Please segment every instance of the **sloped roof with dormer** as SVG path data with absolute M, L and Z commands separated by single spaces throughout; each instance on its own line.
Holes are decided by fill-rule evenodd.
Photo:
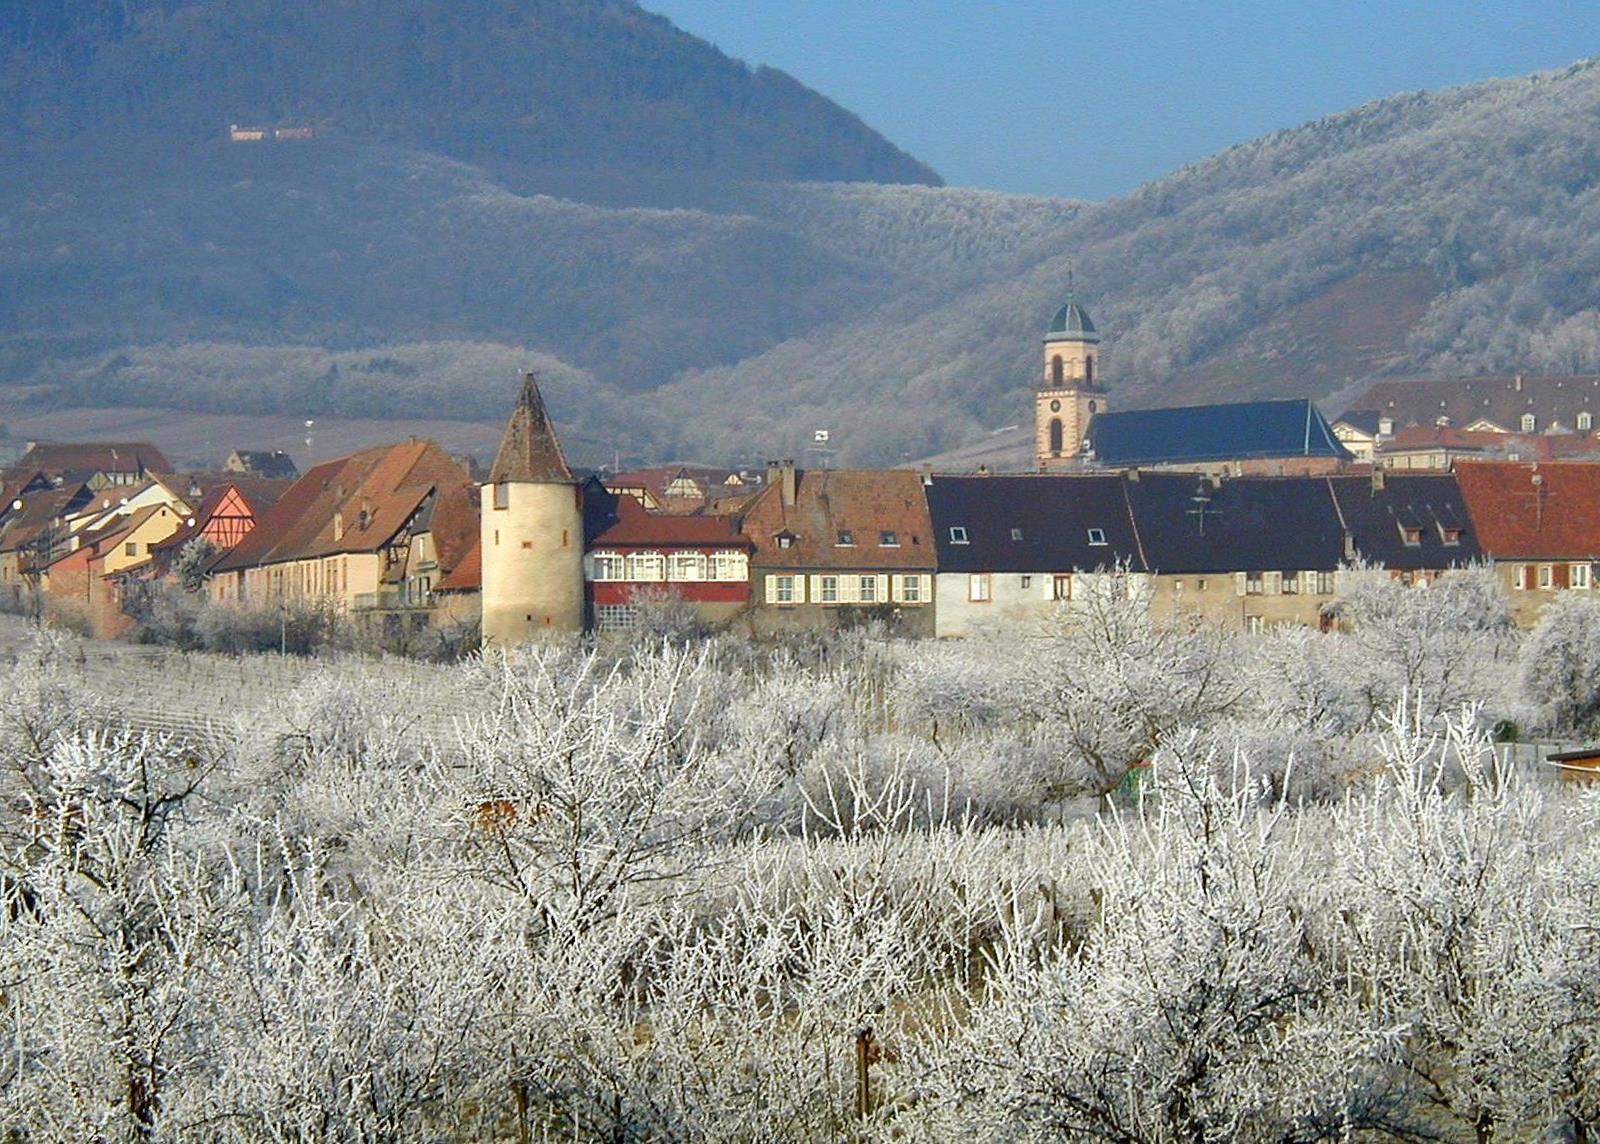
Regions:
M 174 471 L 166 456 L 152 445 L 142 442 L 92 442 L 88 443 L 35 443 L 12 468 L 41 471 L 55 477 L 71 474 L 111 473 L 166 474 Z
M 1353 456 L 1337 438 L 1326 420 L 1309 399 L 1297 399 L 1222 404 L 1095 414 L 1086 435 L 1096 464 L 1109 467 L 1176 465 L 1269 458 L 1327 458 L 1352 461 Z
M 1121 474 L 1031 474 L 997 476 L 935 475 L 926 492 L 935 535 L 939 571 L 1041 573 L 1100 570 L 1123 566 L 1135 571 L 1146 570 Z
M 488 482 L 576 483 L 566 462 L 533 373 L 527 372 L 517 404 L 508 421 L 488 477 Z
M 1333 475 L 1326 478 L 1343 526 L 1350 534 L 1355 553 L 1390 570 L 1441 569 L 1469 564 L 1484 558 L 1456 476 L 1450 473 L 1395 473 L 1387 471 L 1368 475 Z
M 476 530 L 466 473 L 433 441 L 419 440 L 367 450 L 313 467 L 259 517 L 251 533 L 217 563 L 216 572 L 349 553 L 377 551 L 389 545 L 401 529 L 435 496 L 452 507 L 448 523 L 436 511 L 431 521 L 442 566 L 464 555 Z
M 1468 428 L 1479 422 L 1489 422 L 1508 432 L 1520 432 L 1524 415 L 1533 417 L 1533 432 L 1594 432 L 1600 420 L 1600 375 L 1531 376 L 1514 374 L 1460 378 L 1397 378 L 1378 381 L 1352 401 L 1352 406 L 1391 418 L 1397 430 L 1407 425 L 1435 426 L 1443 422 L 1455 428 Z M 1588 413 L 1591 429 L 1578 430 L 1579 415 Z
M 936 560 L 931 523 L 920 474 L 906 470 L 800 470 L 795 473 L 795 504 L 783 504 L 783 480 L 773 480 L 751 501 L 739 518 L 740 529 L 754 547 L 753 565 L 797 569 L 835 569 L 932 570 Z M 841 543 L 841 534 L 848 534 L 851 543 Z M 785 548 L 779 537 L 789 538 Z

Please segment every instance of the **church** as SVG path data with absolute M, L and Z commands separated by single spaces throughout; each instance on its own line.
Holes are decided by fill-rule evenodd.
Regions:
M 1306 398 L 1111 412 L 1109 396 L 1098 362 L 1100 337 L 1088 313 L 1070 292 L 1066 301 L 1056 312 L 1044 339 L 1044 371 L 1035 395 L 1034 469 L 1041 471 L 1141 468 L 1176 469 L 1233 474 L 1334 472 L 1354 459 L 1313 402 Z

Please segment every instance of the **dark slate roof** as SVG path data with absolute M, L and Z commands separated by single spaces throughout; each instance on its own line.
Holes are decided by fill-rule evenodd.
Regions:
M 1380 420 L 1383 415 L 1378 410 L 1372 409 L 1349 410 L 1342 414 L 1336 419 L 1336 423 L 1343 423 L 1370 435 L 1376 435 L 1378 431 Z
M 1090 342 L 1099 342 L 1094 325 L 1086 312 L 1070 294 L 1068 300 L 1056 311 L 1048 331 L 1049 340 L 1064 337 Z
M 517 405 L 508 421 L 488 478 L 489 482 L 575 483 L 549 419 L 533 373 L 528 371 L 525 376 Z
M 1182 464 L 1257 458 L 1319 457 L 1353 459 L 1312 402 L 1305 399 L 1224 404 L 1097 414 L 1087 430 L 1095 463 L 1104 466 Z
M 925 492 L 933 523 L 940 572 L 1050 572 L 1091 571 L 1124 563 L 1137 572 L 1145 569 L 1120 475 L 1036 475 L 1006 476 L 936 476 Z M 952 543 L 951 528 L 965 529 L 967 544 Z M 1105 543 L 1090 543 L 1089 529 L 1101 530 Z
M 1335 498 L 1337 508 L 1359 554 L 1387 568 L 1399 570 L 1440 569 L 1476 562 L 1483 556 L 1458 480 L 1450 473 L 1396 475 L 1385 472 L 1379 485 L 1371 476 L 1334 476 L 1326 478 Z M 1405 529 L 1420 533 L 1417 545 L 1406 544 Z M 1451 535 L 1458 536 L 1454 544 L 1448 542 Z
M 1125 484 L 1140 542 L 1151 572 L 1172 574 L 1250 571 L 1333 570 L 1344 558 L 1343 533 L 1327 479 L 1319 476 L 1275 477 L 1240 477 L 1216 483 L 1192 473 L 1144 473 Z

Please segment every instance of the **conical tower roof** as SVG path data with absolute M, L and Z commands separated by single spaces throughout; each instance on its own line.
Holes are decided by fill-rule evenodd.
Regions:
M 524 373 L 524 381 L 517 405 L 508 421 L 489 476 L 489 482 L 575 483 L 549 419 L 533 371 Z

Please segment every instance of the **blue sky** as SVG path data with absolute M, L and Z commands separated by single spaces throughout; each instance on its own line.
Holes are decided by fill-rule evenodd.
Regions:
M 644 5 L 738 58 L 781 68 L 843 105 L 956 184 L 1019 192 L 1109 198 L 1227 146 L 1396 93 L 1556 68 L 1600 52 L 1600 5 L 1592 2 L 1411 3 L 1349 0 L 1343 3 L 1012 0 L 1003 3 L 956 0 L 642 0 Z

